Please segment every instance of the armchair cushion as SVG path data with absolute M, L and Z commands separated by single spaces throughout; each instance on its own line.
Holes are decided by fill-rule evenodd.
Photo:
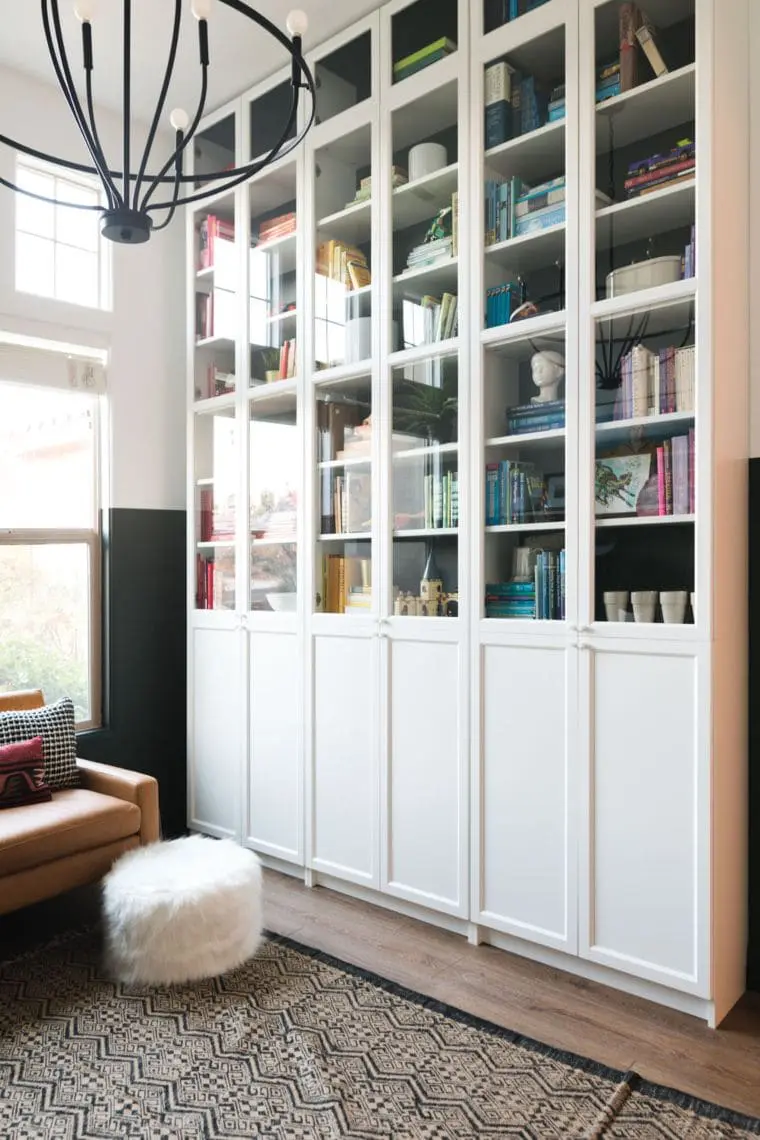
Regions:
M 54 703 L 40 708 L 17 711 L 0 712 L 0 745 L 22 742 L 38 736 L 42 737 L 46 782 L 52 791 L 79 786 L 80 780 L 76 760 L 75 718 L 73 701 L 69 698 L 64 698 Z
M 44 763 L 42 751 L 42 738 L 38 736 L 31 740 L 0 746 L 0 809 L 8 808 L 25 804 L 46 802 L 50 800 L 52 793 L 44 778 Z

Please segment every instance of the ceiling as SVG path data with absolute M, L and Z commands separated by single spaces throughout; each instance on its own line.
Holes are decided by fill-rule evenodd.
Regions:
M 218 1 L 209 22 L 210 49 L 209 90 L 206 108 L 212 110 L 287 64 L 289 56 L 267 33 Z M 152 118 L 167 59 L 174 11 L 174 0 L 132 0 L 133 24 L 133 117 L 147 121 Z M 33 0 L 0 0 L 0 27 L 7 29 L 0 39 L 0 63 L 53 83 L 55 79 L 42 30 L 41 6 Z M 93 20 L 94 62 L 93 84 L 97 103 L 115 109 L 121 109 L 121 84 L 122 4 L 117 0 L 99 0 Z M 304 44 L 308 50 L 382 5 L 380 0 L 257 0 L 255 8 L 284 31 L 288 12 L 297 5 L 307 12 L 310 26 Z M 190 13 L 190 0 L 183 0 L 183 25 L 174 78 L 167 102 L 167 110 L 180 105 L 192 115 L 197 104 L 200 74 L 196 24 Z M 81 36 L 71 0 L 58 0 L 73 74 L 81 74 Z

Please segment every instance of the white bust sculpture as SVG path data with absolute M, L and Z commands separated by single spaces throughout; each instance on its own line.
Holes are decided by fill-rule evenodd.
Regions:
M 539 390 L 539 394 L 530 399 L 533 404 L 550 402 L 558 399 L 558 392 L 565 373 L 565 359 L 561 354 L 553 351 L 542 351 L 534 354 L 531 359 L 531 368 L 533 382 Z

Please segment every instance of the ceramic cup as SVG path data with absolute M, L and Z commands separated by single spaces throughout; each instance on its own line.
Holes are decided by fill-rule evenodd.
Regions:
M 696 596 L 695 592 L 690 592 L 690 602 L 692 613 L 692 621 L 696 623 Z
M 685 618 L 687 599 L 687 591 L 662 591 L 660 594 L 660 603 L 662 611 L 663 622 L 670 624 L 680 624 L 684 622 Z
M 615 622 L 626 621 L 629 595 L 629 591 L 605 591 L 603 597 L 607 621 Z
M 657 591 L 632 591 L 631 596 L 632 605 L 634 616 L 634 621 L 642 623 L 651 623 L 655 621 L 656 606 L 658 596 Z

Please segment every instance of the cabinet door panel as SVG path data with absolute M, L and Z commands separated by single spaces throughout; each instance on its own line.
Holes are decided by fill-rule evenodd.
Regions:
M 698 784 L 696 756 L 697 662 L 690 656 L 658 656 L 595 650 L 591 670 L 593 701 L 591 775 L 589 957 L 668 984 L 695 983 L 697 971 L 698 917 L 698 859 L 697 836 Z
M 575 649 L 490 646 L 483 649 L 481 896 L 477 921 L 546 945 L 575 950 L 575 883 L 569 833 L 569 810 L 572 769 L 573 718 L 568 715 L 575 707 Z
M 315 638 L 314 659 L 313 865 L 316 869 L 361 883 L 378 886 L 377 835 L 377 782 L 376 713 L 377 691 L 376 640 L 356 637 L 326 636 Z
M 387 885 L 391 891 L 444 910 L 458 912 L 463 902 L 462 846 L 464 842 L 463 793 L 464 775 L 461 762 L 459 692 L 459 645 L 390 640 L 390 710 L 391 724 L 387 787 Z
M 197 628 L 192 631 L 192 723 L 188 764 L 188 821 L 190 827 L 220 837 L 238 837 L 240 833 L 240 801 L 244 714 L 244 665 L 241 633 L 237 631 Z
M 292 861 L 299 861 L 302 853 L 301 772 L 299 745 L 299 663 L 297 634 L 273 633 L 253 633 L 249 635 L 250 737 L 249 793 L 247 839 L 251 846 L 272 855 Z

